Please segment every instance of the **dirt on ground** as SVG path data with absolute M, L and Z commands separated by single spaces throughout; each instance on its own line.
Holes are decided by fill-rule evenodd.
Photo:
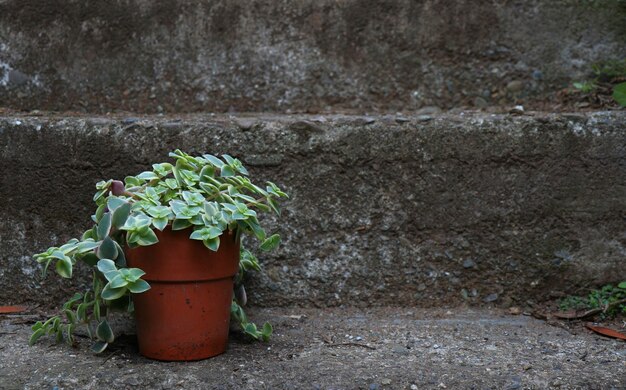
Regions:
M 522 312 L 517 315 L 494 309 L 438 309 L 400 308 L 359 309 L 341 308 L 325 309 L 276 308 L 251 310 L 251 315 L 258 323 L 269 319 L 274 325 L 275 333 L 270 343 L 250 343 L 236 335 L 231 336 L 229 348 L 225 354 L 202 361 L 182 363 L 152 361 L 139 355 L 131 321 L 126 319 L 117 322 L 118 341 L 100 356 L 89 353 L 89 340 L 84 339 L 74 348 L 45 339 L 28 348 L 29 327 L 40 315 L 27 314 L 0 317 L 0 389 L 140 389 L 420 389 L 623 389 L 626 382 L 626 345 L 623 341 L 602 337 L 580 328 L 572 329 L 550 325 Z

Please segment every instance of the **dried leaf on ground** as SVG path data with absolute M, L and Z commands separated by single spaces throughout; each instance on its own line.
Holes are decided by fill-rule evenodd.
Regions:
M 11 314 L 23 312 L 27 310 L 27 306 L 0 306 L 0 314 Z
M 596 326 L 589 324 L 584 325 L 589 329 L 604 336 L 626 340 L 626 335 L 617 331 L 613 329 L 608 328 L 599 326 Z

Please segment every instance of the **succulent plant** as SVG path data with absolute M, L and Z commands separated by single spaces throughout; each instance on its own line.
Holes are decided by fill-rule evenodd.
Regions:
M 111 180 L 98 182 L 93 199 L 97 207 L 92 219 L 95 225 L 85 232 L 80 239 L 72 239 L 60 247 L 53 247 L 33 257 L 43 266 L 43 277 L 51 265 L 62 278 L 71 278 L 75 267 L 80 261 L 93 269 L 91 288 L 72 296 L 63 306 L 60 314 L 34 325 L 30 342 L 31 346 L 43 335 L 55 335 L 57 340 L 72 343 L 76 326 L 83 325 L 94 342 L 91 350 L 102 353 L 114 339 L 114 334 L 106 318 L 115 309 L 133 312 L 133 305 L 130 294 L 139 294 L 151 288 L 141 277 L 145 274 L 140 268 L 127 268 L 124 247 L 148 246 L 159 242 L 155 230 L 162 230 L 169 226 L 173 230 L 190 229 L 190 239 L 201 241 L 209 250 L 217 251 L 220 244 L 220 235 L 228 229 L 242 238 L 242 234 L 253 236 L 260 242 L 259 248 L 266 251 L 275 248 L 281 240 L 277 234 L 268 236 L 257 218 L 257 211 L 280 213 L 277 199 L 288 196 L 273 183 L 268 182 L 264 189 L 247 179 L 248 172 L 239 160 L 224 154 L 221 159 L 212 155 L 192 156 L 177 149 L 169 155 L 175 159 L 174 164 L 166 162 L 152 165 L 153 169 L 127 178 L 123 181 Z M 254 339 L 268 340 L 273 328 L 268 322 L 260 329 L 248 319 L 242 307 L 246 300 L 243 278 L 245 271 L 260 270 L 258 259 L 241 242 L 239 271 L 235 279 L 235 297 L 231 306 L 231 315 L 245 333 Z

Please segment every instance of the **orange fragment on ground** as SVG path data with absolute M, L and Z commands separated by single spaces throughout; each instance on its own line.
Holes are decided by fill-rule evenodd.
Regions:
M 27 310 L 27 306 L 0 306 L 0 314 L 7 314 L 18 313 L 23 312 Z
M 626 335 L 617 331 L 616 330 L 604 327 L 589 325 L 591 324 L 586 324 L 585 326 L 589 329 L 604 336 L 626 340 Z

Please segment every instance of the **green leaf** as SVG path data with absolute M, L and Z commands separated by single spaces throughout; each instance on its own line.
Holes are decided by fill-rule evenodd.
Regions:
M 89 241 L 84 240 L 78 244 L 77 248 L 77 252 L 80 254 L 87 253 L 101 245 L 101 242 Z
M 124 251 L 121 247 L 120 244 L 115 241 L 114 242 L 118 251 L 118 255 L 114 260 L 117 266 L 124 267 L 126 266 L 126 259 Z
M 235 172 L 233 168 L 228 165 L 224 165 L 221 169 L 220 176 L 223 177 L 230 177 L 235 176 Z
M 136 176 L 137 178 L 145 180 L 150 180 L 159 179 L 158 175 L 151 171 L 145 171 Z
M 246 220 L 247 218 L 247 216 L 239 212 L 234 212 L 232 215 L 233 220 Z
M 263 325 L 262 331 L 262 335 L 263 341 L 267 342 L 273 332 L 273 328 L 271 324 L 267 322 Z
M 45 334 L 46 330 L 47 329 L 40 328 L 33 333 L 29 339 L 29 346 L 31 346 L 35 344 L 39 338 Z
M 167 218 L 171 213 L 170 208 L 166 206 L 152 206 L 148 208 L 147 207 L 146 211 L 148 214 L 154 218 L 161 218 L 165 217 Z
M 200 172 L 200 179 L 201 181 L 205 181 L 207 180 L 206 177 L 213 177 L 215 174 L 215 167 L 211 165 L 205 165 Z
M 94 253 L 88 253 L 83 256 L 80 259 L 90 266 L 95 266 L 98 262 L 100 260 L 96 254 Z
M 155 233 L 149 228 L 145 228 L 138 232 L 139 238 L 136 242 L 141 246 L 147 246 L 152 245 L 158 243 L 158 239 Z
M 76 316 L 74 312 L 71 310 L 68 309 L 64 310 L 64 314 L 65 314 L 67 319 L 70 324 L 74 324 L 78 321 L 76 321 Z
M 188 205 L 202 205 L 204 202 L 204 197 L 200 194 L 196 192 L 184 191 L 183 191 L 182 195 L 184 200 L 186 201 Z
M 138 280 L 141 276 L 146 275 L 144 271 L 138 268 L 131 268 L 127 269 L 128 273 L 126 277 L 126 279 L 130 282 L 134 282 Z
M 137 214 L 135 215 L 131 215 L 127 220 L 123 227 L 121 227 L 121 230 L 125 230 L 134 232 L 142 229 L 152 224 L 152 218 L 151 218 L 144 214 Z
M 223 154 L 222 157 L 229 165 L 233 165 L 233 164 L 236 160 L 234 158 L 227 154 Z
M 118 251 L 117 247 L 112 239 L 108 236 L 103 240 L 96 253 L 100 259 L 116 259 L 118 255 Z
M 133 293 L 142 293 L 150 289 L 150 285 L 145 281 L 140 279 L 136 281 L 128 284 L 128 289 Z
M 108 283 L 104 288 L 101 293 L 101 297 L 106 300 L 113 300 L 117 299 L 121 297 L 125 294 L 127 290 L 126 286 L 120 288 L 114 289 L 110 288 Z
M 618 84 L 614 87 L 612 96 L 619 105 L 623 107 L 626 107 L 626 82 L 621 82 L 623 83 Z
M 73 266 L 71 261 L 69 258 L 65 257 L 64 259 L 61 259 L 56 262 L 55 268 L 57 273 L 61 276 L 65 278 L 71 278 L 73 269 Z
M 91 346 L 91 350 L 95 353 L 98 354 L 103 352 L 107 347 L 108 345 L 109 344 L 103 341 L 97 341 Z
M 103 189 L 98 191 L 94 194 L 93 201 L 95 202 L 99 200 L 105 193 L 107 190 L 108 189 Z
M 130 214 L 131 209 L 131 205 L 126 202 L 122 202 L 124 203 L 119 206 L 113 211 L 112 220 L 112 226 L 118 229 L 124 225 Z
M 133 187 L 140 186 L 144 183 L 144 180 L 139 179 L 133 176 L 127 176 L 124 180 L 125 183 L 127 188 L 129 187 Z
M 205 202 L 204 205 L 204 210 L 206 215 L 210 217 L 211 217 L 215 216 L 218 212 L 218 208 L 217 203 L 213 202 Z
M 246 223 L 253 233 L 258 240 L 263 241 L 266 239 L 266 235 L 265 231 L 256 220 L 247 220 Z
M 107 200 L 107 207 L 111 213 L 112 212 L 115 211 L 118 207 L 126 203 L 124 200 L 114 196 L 110 196 Z
M 104 214 L 105 208 L 106 210 L 106 205 L 104 204 L 100 204 L 102 205 L 99 205 L 94 216 L 94 222 L 98 223 Z
M 187 219 L 175 219 L 172 224 L 172 230 L 182 230 L 187 228 L 191 226 L 192 225 L 190 221 Z
M 274 234 L 265 240 L 263 242 L 260 246 L 260 249 L 264 251 L 268 251 L 273 249 L 277 247 L 279 245 L 280 241 L 280 237 L 278 234 Z
M 620 283 L 619 282 L 618 287 L 621 289 L 626 289 L 626 281 L 624 281 Z
M 189 238 L 195 240 L 204 240 L 208 235 L 207 229 L 200 229 L 192 232 Z
M 172 165 L 168 163 L 163 163 L 159 164 L 153 164 L 152 166 L 154 171 L 161 177 L 165 176 L 171 171 L 172 167 Z
M 211 239 L 219 237 L 222 233 L 222 230 L 219 228 L 213 226 L 208 228 L 208 238 Z
M 64 253 L 56 248 L 50 248 L 52 249 L 56 249 L 58 250 L 53 250 L 52 253 L 48 256 L 61 260 L 66 259 L 67 257 Z
M 221 203 L 222 207 L 231 212 L 235 212 L 238 211 L 236 206 L 234 204 L 228 203 Z
M 235 166 L 237 170 L 238 171 L 242 174 L 247 176 L 249 173 L 245 167 L 243 166 L 239 160 L 236 160 L 236 162 Z
M 216 252 L 218 249 L 220 244 L 220 240 L 219 237 L 214 237 L 216 238 L 208 239 L 204 240 L 203 242 L 206 247 L 211 250 Z
M 94 239 L 97 237 L 94 237 L 92 233 L 93 233 L 93 229 L 89 229 L 84 232 L 81 238 L 82 241 L 84 241 L 88 239 Z
M 220 159 L 213 155 L 209 154 L 205 154 L 202 156 L 206 159 L 213 165 L 220 169 L 225 165 Z
M 241 193 L 237 193 L 235 194 L 231 194 L 233 197 L 241 199 L 251 203 L 256 203 L 256 200 L 252 197 Z
M 106 319 L 102 321 L 101 321 L 98 326 L 96 330 L 96 336 L 102 341 L 106 341 L 104 342 L 110 343 L 114 341 L 114 336 L 113 332 Z
M 177 182 L 176 179 L 170 178 L 169 178 L 165 180 L 165 182 L 166 186 L 173 190 L 177 189 L 179 187 Z
M 168 218 L 166 217 L 162 217 L 164 218 L 154 218 L 153 221 L 153 226 L 158 229 L 158 230 L 163 231 L 165 227 L 166 227 L 168 223 Z
M 270 206 L 273 211 L 278 215 L 280 215 L 280 209 L 277 203 L 274 198 L 268 196 L 266 199 L 267 201 L 268 206 Z
M 103 215 L 103 216 L 99 223 L 98 222 L 97 231 L 98 239 L 101 240 L 108 236 L 112 225 L 111 220 L 111 214 L 108 212 Z
M 113 260 L 107 259 L 103 259 L 98 261 L 97 266 L 98 270 L 104 274 L 108 272 L 115 271 L 117 271 L 117 268 Z
M 99 321 L 101 317 L 100 310 L 100 304 L 98 300 L 94 303 L 93 312 L 94 318 L 98 321 Z
M 109 181 L 101 181 L 97 183 L 96 184 L 96 189 L 101 190 L 109 188 L 110 184 L 111 184 L 112 180 L 107 180 Z
M 246 323 L 243 330 L 249 335 L 256 339 L 260 338 L 259 337 L 259 334 L 256 325 L 253 323 Z
M 79 305 L 76 311 L 76 315 L 78 319 L 80 322 L 84 322 L 86 318 L 86 313 L 87 305 L 84 303 L 83 303 Z
M 122 274 L 117 274 L 107 285 L 109 289 L 118 289 L 127 285 L 128 281 L 126 280 Z
M 181 214 L 184 207 L 188 206 L 183 202 L 179 200 L 172 200 L 174 201 L 170 201 L 170 206 L 176 215 L 177 214 Z

